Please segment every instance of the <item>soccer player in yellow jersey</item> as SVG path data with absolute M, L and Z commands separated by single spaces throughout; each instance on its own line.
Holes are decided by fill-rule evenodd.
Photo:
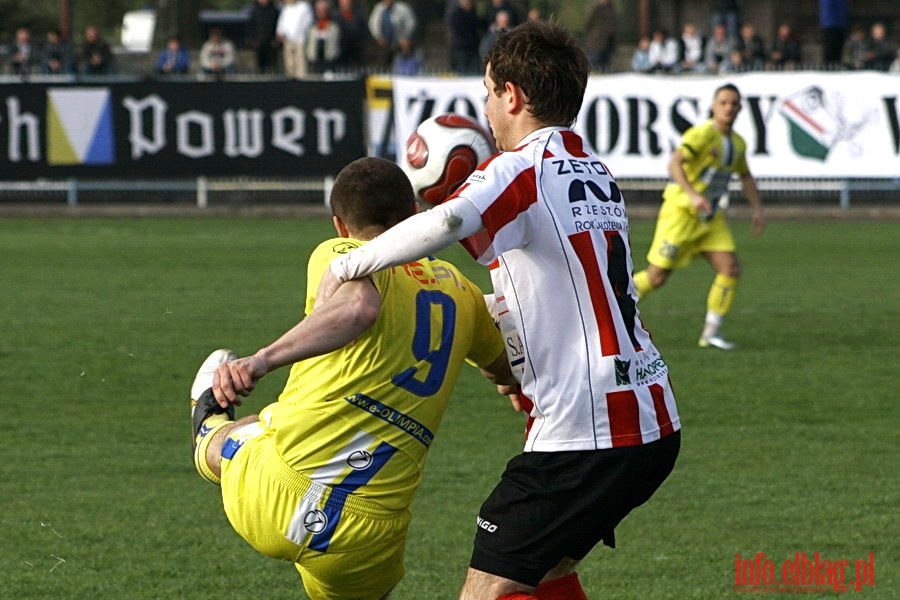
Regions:
M 732 128 L 741 107 L 741 95 L 733 84 L 725 84 L 715 91 L 712 108 L 712 118 L 687 130 L 671 157 L 668 170 L 672 181 L 666 186 L 653 240 L 647 256 L 649 267 L 633 276 L 639 298 L 666 283 L 673 269 L 684 266 L 700 254 L 713 266 L 716 274 L 708 295 L 705 322 L 699 341 L 701 347 L 733 349 L 736 345 L 723 337 L 720 330 L 724 318 L 730 310 L 741 271 L 732 234 L 719 207 L 719 199 L 727 193 L 729 182 L 734 174 L 740 177 L 743 193 L 752 206 L 752 232 L 755 237 L 762 233 L 765 223 L 758 189 L 747 163 L 745 141 Z
M 220 484 L 225 511 L 233 527 L 251 546 L 266 555 L 294 562 L 309 596 L 315 600 L 377 600 L 385 597 L 404 574 L 403 557 L 413 495 L 420 482 L 426 456 L 464 361 L 480 367 L 485 375 L 497 384 L 514 384 L 501 336 L 487 309 L 482 291 L 451 264 L 431 257 L 342 284 L 335 295 L 313 310 L 320 277 L 335 257 L 361 245 L 416 211 L 412 188 L 400 168 L 385 159 L 362 158 L 347 165 L 336 178 L 331 197 L 334 224 L 340 237 L 321 243 L 309 259 L 305 318 L 272 344 L 240 360 L 229 350 L 217 350 L 202 364 L 191 391 L 195 443 L 194 462 L 202 477 Z M 234 409 L 266 373 L 291 363 L 291 372 L 279 400 L 254 415 L 234 421 Z

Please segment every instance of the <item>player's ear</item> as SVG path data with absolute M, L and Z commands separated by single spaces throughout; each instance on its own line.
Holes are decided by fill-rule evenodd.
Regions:
M 507 112 L 511 113 L 525 107 L 528 101 L 522 88 L 511 82 L 505 82 L 506 92 L 502 97 L 506 103 Z
M 340 238 L 341 237 L 351 237 L 348 229 L 344 223 L 337 215 L 332 217 L 334 226 Z

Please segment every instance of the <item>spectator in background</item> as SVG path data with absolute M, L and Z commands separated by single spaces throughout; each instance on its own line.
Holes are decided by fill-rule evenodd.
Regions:
M 13 75 L 26 76 L 30 74 L 37 61 L 38 56 L 32 40 L 31 31 L 25 27 L 21 27 L 16 30 L 10 54 L 10 69 Z
M 493 23 L 491 23 L 487 31 L 482 38 L 479 47 L 479 56 L 482 61 L 499 34 L 512 28 L 511 21 L 511 17 L 509 12 L 501 10 L 496 12 Z
M 479 45 L 485 30 L 484 22 L 478 14 L 473 0 L 456 0 L 457 4 L 454 10 L 450 13 L 448 20 L 449 38 L 450 36 L 451 70 L 459 74 L 479 74 L 483 68 L 479 51 Z
M 769 63 L 771 67 L 777 70 L 793 70 L 801 60 L 801 46 L 798 37 L 789 23 L 783 23 L 778 28 L 769 57 Z
M 746 63 L 745 64 L 744 56 L 740 50 L 734 47 L 733 47 L 730 52 L 728 60 L 721 64 L 719 73 L 723 74 L 730 73 L 737 73 L 747 71 L 753 68 Z
M 287 0 L 281 8 L 276 25 L 276 37 L 282 47 L 283 65 L 285 74 L 291 78 L 300 79 L 306 76 L 308 71 L 308 65 L 306 55 L 306 45 L 307 37 L 313 24 L 313 10 L 308 0 Z
M 858 24 L 851 27 L 850 34 L 844 46 L 842 60 L 845 67 L 850 69 L 857 70 L 862 69 L 865 61 L 866 43 L 866 30 L 862 25 Z
M 411 48 L 417 24 L 416 16 L 410 5 L 402 0 L 379 0 L 373 7 L 368 20 L 369 30 L 378 47 L 378 55 L 374 61 L 377 66 L 388 69 L 393 69 L 394 63 L 394 56 L 399 49 L 401 40 L 409 40 Z
M 348 71 L 357 71 L 364 65 L 363 52 L 367 40 L 368 32 L 366 17 L 363 11 L 355 5 L 355 0 L 339 0 L 338 9 L 336 19 L 341 29 L 341 49 L 338 61 L 338 67 Z
M 166 46 L 159 55 L 156 65 L 156 73 L 160 75 L 182 75 L 188 73 L 190 66 L 190 56 L 188 51 L 183 45 L 179 36 L 173 35 L 168 38 Z
M 705 70 L 704 57 L 704 51 L 706 43 L 706 39 L 697 29 L 694 23 L 688 22 L 683 25 L 682 35 L 678 39 L 679 53 L 678 70 L 682 72 L 701 72 Z
M 112 73 L 113 69 L 113 55 L 109 46 L 101 34 L 98 27 L 91 25 L 86 27 L 85 31 L 83 44 L 81 49 L 80 64 L 80 70 L 82 74 L 89 75 L 106 75 Z
M 410 38 L 402 38 L 399 43 L 399 47 L 395 55 L 392 69 L 394 74 L 400 75 L 411 76 L 419 75 L 425 62 L 421 51 Z
M 673 71 L 678 61 L 678 46 L 677 42 L 674 38 L 670 37 L 667 31 L 663 29 L 657 29 L 653 34 L 649 47 L 649 55 L 652 66 L 650 71 L 654 72 L 669 73 Z
M 651 72 L 653 65 L 651 61 L 649 52 L 650 40 L 647 36 L 640 38 L 633 54 L 631 64 L 633 71 L 639 73 L 647 73 Z
M 340 27 L 332 17 L 330 0 L 315 0 L 313 23 L 307 36 L 306 57 L 313 73 L 322 74 L 333 72 L 338 60 L 340 51 Z
M 235 71 L 236 50 L 232 41 L 224 37 L 222 29 L 218 27 L 214 27 L 210 30 L 208 38 L 201 47 L 199 58 L 200 67 L 202 72 L 219 80 Z
M 501 11 L 506 11 L 509 15 L 510 29 L 520 24 L 523 20 L 521 14 L 510 0 L 490 0 L 485 10 L 484 20 L 488 23 L 494 23 L 496 19 L 496 14 Z
M 593 70 L 604 71 L 609 68 L 613 58 L 615 50 L 616 19 L 615 8 L 611 0 L 594 0 L 594 4 L 590 7 L 585 25 L 584 46 Z
M 819 18 L 821 29 L 822 61 L 824 65 L 832 67 L 837 66 L 841 63 L 843 49 L 847 36 L 849 21 L 849 9 L 847 0 L 819 0 Z
M 269 0 L 255 0 L 252 6 L 247 24 L 247 44 L 255 50 L 257 72 L 262 73 L 274 73 L 277 63 L 277 51 L 279 44 L 276 34 L 276 29 L 279 16 L 279 9 Z
M 742 70 L 760 70 L 764 68 L 768 56 L 766 52 L 763 40 L 757 33 L 753 25 L 749 23 L 744 23 L 741 27 L 739 36 L 736 42 L 735 47 L 741 57 L 739 63 L 742 67 Z
M 711 25 L 713 32 L 717 25 L 724 25 L 726 29 L 726 36 L 729 41 L 733 42 L 737 39 L 742 19 L 742 0 L 713 0 L 712 4 Z
M 866 41 L 864 57 L 863 68 L 880 71 L 887 71 L 895 57 L 896 50 L 894 46 L 887 37 L 885 24 L 876 21 L 871 27 L 869 36 Z
M 732 51 L 734 48 L 732 43 L 728 38 L 726 25 L 720 24 L 714 27 L 712 36 L 706 46 L 705 57 L 705 62 L 707 71 L 714 73 L 724 72 L 728 70 Z
M 71 45 L 62 36 L 61 31 L 56 28 L 47 32 L 47 39 L 41 54 L 41 73 L 50 75 L 69 74 L 72 70 L 72 52 Z

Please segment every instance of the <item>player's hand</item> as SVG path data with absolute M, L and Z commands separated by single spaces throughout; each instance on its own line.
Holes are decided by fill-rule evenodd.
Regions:
M 519 385 L 498 385 L 497 388 L 499 394 L 504 395 L 508 397 L 514 410 L 517 412 L 523 412 L 523 408 L 520 397 L 521 390 Z
M 751 219 L 752 233 L 753 236 L 756 237 L 760 236 L 763 232 L 766 224 L 765 218 L 761 210 L 758 210 L 753 212 Z
M 315 309 L 329 299 L 337 290 L 340 287 L 341 283 L 330 269 L 326 269 L 317 289 L 316 299 L 314 305 Z
M 704 195 L 696 194 L 691 194 L 691 203 L 698 215 L 704 217 L 710 215 L 712 211 L 712 206 Z
M 229 404 L 240 405 L 242 401 L 241 396 L 247 396 L 255 389 L 257 381 L 267 374 L 268 367 L 264 360 L 256 355 L 227 362 L 219 366 L 214 375 L 212 389 L 216 400 L 222 408 L 227 408 Z

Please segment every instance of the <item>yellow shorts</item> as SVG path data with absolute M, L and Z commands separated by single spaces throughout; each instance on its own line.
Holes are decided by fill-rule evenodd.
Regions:
M 707 252 L 735 252 L 734 239 L 721 211 L 717 211 L 711 220 L 706 221 L 698 217 L 696 213 L 673 202 L 663 202 L 657 222 L 653 241 L 647 256 L 649 264 L 668 270 L 687 265 L 698 255 Z
M 309 479 L 285 464 L 276 450 L 273 435 L 258 422 L 241 428 L 231 434 L 223 449 L 221 488 L 226 515 L 237 533 L 257 550 L 265 555 L 294 562 L 309 596 L 314 600 L 378 600 L 393 588 L 404 575 L 403 555 L 410 518 L 409 511 L 387 511 L 372 501 L 338 491 Z

